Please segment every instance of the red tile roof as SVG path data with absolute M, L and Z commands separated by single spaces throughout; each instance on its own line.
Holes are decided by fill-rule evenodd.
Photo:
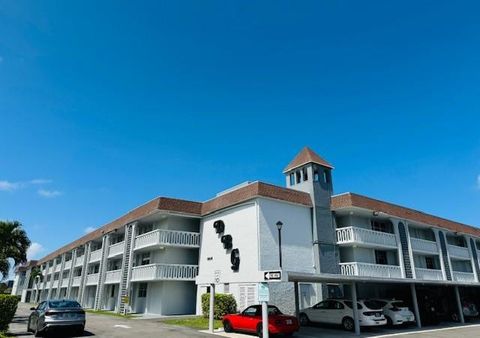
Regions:
M 307 206 L 312 207 L 311 196 L 307 193 L 277 186 L 260 182 L 253 182 L 246 186 L 229 192 L 203 203 L 162 197 L 152 200 L 94 231 L 66 245 L 44 257 L 38 262 L 41 264 L 75 248 L 83 245 L 105 234 L 122 227 L 129 223 L 133 222 L 160 211 L 166 211 L 191 215 L 200 217 L 221 209 L 238 204 L 256 197 L 264 197 Z
M 287 166 L 284 170 L 284 173 L 308 163 L 314 163 L 333 169 L 333 166 L 321 157 L 308 147 L 304 147 L 297 155 Z
M 446 229 L 451 231 L 480 237 L 480 229 L 472 226 L 449 220 L 416 210 L 375 199 L 352 193 L 344 193 L 346 194 L 337 195 L 332 197 L 331 206 L 332 210 L 336 210 L 348 207 L 356 207 L 384 213 L 398 218 Z

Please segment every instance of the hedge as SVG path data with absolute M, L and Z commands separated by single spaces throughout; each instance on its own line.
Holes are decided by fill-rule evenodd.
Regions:
M 215 319 L 222 319 L 224 315 L 238 312 L 237 311 L 237 306 L 235 298 L 231 294 L 227 294 L 215 293 L 214 316 Z M 203 294 L 201 299 L 203 316 L 208 318 L 209 312 L 210 293 L 205 293 L 207 294 Z
M 0 332 L 6 332 L 8 329 L 8 327 L 14 316 L 16 311 L 19 300 L 17 296 L 13 295 L 0 295 Z

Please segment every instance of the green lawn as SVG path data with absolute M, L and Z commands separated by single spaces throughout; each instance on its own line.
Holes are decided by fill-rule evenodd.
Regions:
M 167 324 L 174 325 L 189 327 L 195 329 L 200 330 L 204 330 L 208 329 L 208 318 L 200 317 L 194 317 L 196 318 L 174 319 L 170 319 L 162 321 L 163 322 Z M 222 327 L 222 323 L 221 320 L 215 320 L 214 323 L 214 328 L 218 328 Z
M 129 314 L 125 315 L 114 312 L 101 310 L 94 310 L 86 309 L 85 311 L 88 313 L 95 314 L 106 315 L 111 316 L 124 318 L 129 319 L 133 317 L 133 315 Z

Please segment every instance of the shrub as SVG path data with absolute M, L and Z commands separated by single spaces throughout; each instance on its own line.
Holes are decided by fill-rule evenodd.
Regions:
M 0 295 L 0 332 L 6 332 L 8 329 L 8 327 L 14 316 L 17 308 L 18 302 L 18 297 L 14 295 Z
M 237 306 L 235 298 L 230 294 L 224 294 L 218 293 L 215 294 L 214 315 L 214 319 L 222 319 L 224 315 L 238 312 L 237 311 Z M 202 294 L 201 302 L 202 300 L 202 310 L 204 317 L 208 317 L 209 311 L 210 293 Z

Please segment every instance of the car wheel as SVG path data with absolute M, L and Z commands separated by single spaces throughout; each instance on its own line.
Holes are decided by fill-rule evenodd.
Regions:
M 82 326 L 78 328 L 74 331 L 75 335 L 75 336 L 82 337 L 84 333 L 84 327 Z
M 389 316 L 385 316 L 387 321 L 387 326 L 391 327 L 392 325 L 393 327 L 393 322 L 391 318 Z
M 310 321 L 307 315 L 308 314 L 302 313 L 301 313 L 299 317 L 300 325 L 302 326 L 306 326 L 310 324 Z
M 349 331 L 353 331 L 354 329 L 354 320 L 352 318 L 348 317 L 347 317 L 342 320 L 342 325 L 345 330 Z
M 233 330 L 231 324 L 228 320 L 227 320 L 223 322 L 224 331 L 228 333 L 228 332 L 232 332 Z
M 263 337 L 263 328 L 262 324 L 258 324 L 256 332 L 258 337 Z

